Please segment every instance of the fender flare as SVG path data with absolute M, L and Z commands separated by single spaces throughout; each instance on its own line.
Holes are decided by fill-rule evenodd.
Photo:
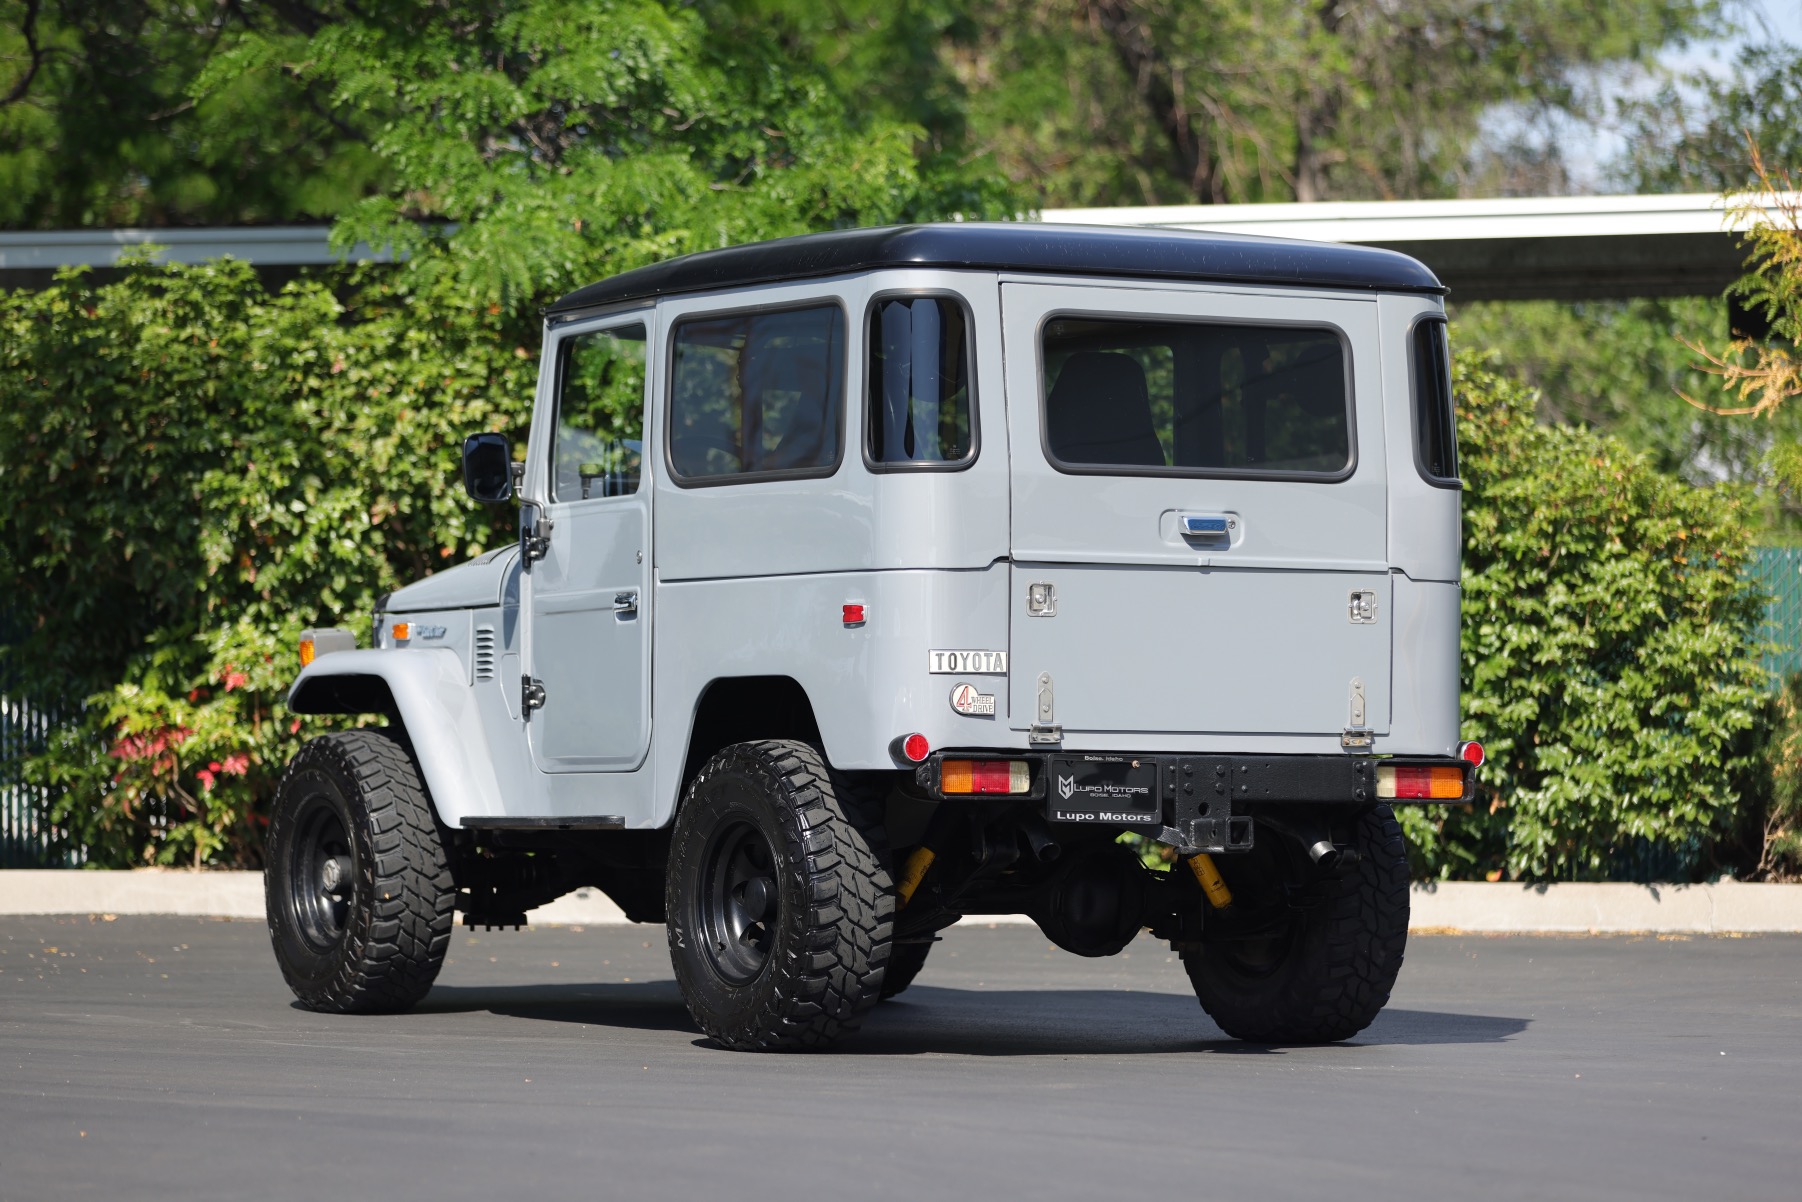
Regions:
M 453 650 L 434 648 L 402 651 L 352 650 L 322 655 L 301 671 L 288 692 L 287 707 L 296 714 L 356 714 L 388 712 L 403 725 L 440 821 L 454 829 L 466 816 L 504 814 L 504 804 L 489 745 L 462 662 Z

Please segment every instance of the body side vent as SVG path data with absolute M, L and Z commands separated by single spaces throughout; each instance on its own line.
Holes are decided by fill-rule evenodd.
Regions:
M 496 637 L 495 628 L 490 625 L 479 625 L 475 628 L 473 650 L 473 674 L 476 681 L 494 680 L 496 667 Z

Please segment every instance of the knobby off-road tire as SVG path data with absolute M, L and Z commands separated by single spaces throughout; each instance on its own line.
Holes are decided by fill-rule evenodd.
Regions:
M 323 736 L 307 743 L 291 762 L 275 796 L 268 839 L 265 881 L 268 923 L 276 958 L 297 999 L 311 1010 L 342 1013 L 404 1012 L 426 995 L 440 969 L 452 927 L 455 891 L 442 836 L 416 763 L 406 746 L 387 733 L 366 729 Z
M 932 945 L 928 943 L 897 943 L 892 948 L 880 995 L 882 1000 L 893 998 L 908 988 L 924 966 Z
M 1370 1024 L 1388 1001 L 1403 960 L 1409 917 L 1409 875 L 1403 837 L 1389 806 L 1380 805 L 1363 812 L 1353 823 L 1353 846 L 1362 860 L 1343 874 L 1320 882 L 1322 896 L 1311 906 L 1291 912 L 1282 935 L 1256 944 L 1202 943 L 1176 946 L 1203 1009 L 1228 1035 L 1241 1040 L 1264 1043 L 1326 1043 L 1348 1039 Z
M 720 1045 L 737 1050 L 780 1051 L 822 1048 L 856 1029 L 880 995 L 889 960 L 895 901 L 880 810 L 872 810 L 852 788 L 838 788 L 816 749 L 795 741 L 765 741 L 729 746 L 710 759 L 690 784 L 675 823 L 667 883 L 668 934 L 674 971 L 690 1013 L 699 1027 Z

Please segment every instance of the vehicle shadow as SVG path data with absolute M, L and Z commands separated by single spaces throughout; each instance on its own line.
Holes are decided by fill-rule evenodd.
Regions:
M 925 1052 L 991 1056 L 1059 1054 L 1124 1055 L 1199 1053 L 1250 1055 L 1284 1054 L 1290 1047 L 1230 1040 L 1208 1019 L 1192 996 L 1126 990 L 968 990 L 918 985 L 902 997 L 880 1006 L 843 1050 L 852 1054 L 915 1054 Z M 1353 1041 L 1306 1049 L 1316 1053 L 1375 1046 L 1496 1043 L 1505 1041 L 1527 1029 L 1528 1019 L 1390 1008 Z
M 459 986 L 435 985 L 426 998 L 412 1009 L 413 1014 L 457 1014 L 485 1012 L 507 1017 L 656 1031 L 697 1032 L 673 979 L 643 982 L 551 984 L 507 986 Z
M 1277 1055 L 1292 1050 L 1284 1046 L 1245 1043 L 1229 1039 L 1205 1016 L 1192 996 L 1131 990 L 980 990 L 918 984 L 900 998 L 879 1005 L 866 1020 L 861 1031 L 834 1050 L 849 1055 L 947 1054 L 976 1056 L 1214 1054 Z M 511 1018 L 640 1030 L 697 1033 L 672 979 L 646 982 L 500 986 L 436 986 L 412 1013 L 446 1015 L 484 1012 Z M 1364 1047 L 1498 1043 L 1525 1032 L 1529 1019 L 1390 1008 L 1354 1040 L 1310 1050 L 1320 1054 Z

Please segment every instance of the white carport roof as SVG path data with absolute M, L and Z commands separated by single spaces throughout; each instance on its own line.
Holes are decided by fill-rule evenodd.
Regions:
M 1719 196 L 1708 194 L 1290 204 L 1212 205 L 1046 210 L 1041 220 L 1052 223 L 1152 226 L 1268 235 L 1379 246 L 1402 251 L 1426 263 L 1452 290 L 1451 300 L 1550 298 L 1563 299 L 1719 294 L 1743 269 L 1744 251 Z M 41 286 L 56 267 L 79 264 L 108 268 L 130 247 L 154 243 L 167 261 L 200 262 L 229 254 L 275 274 L 336 261 L 324 225 L 0 232 L 0 286 Z M 359 244 L 351 259 L 385 261 L 388 255 Z
M 1278 236 L 1362 244 L 1398 250 L 1425 262 L 1451 288 L 1451 300 L 1555 298 L 1571 300 L 1638 296 L 1718 294 L 1742 272 L 1745 254 L 1722 197 L 1712 194 L 1682 194 L 1403 201 L 1204 205 L 1048 210 L 1042 215 L 1045 222 L 1152 226 Z

